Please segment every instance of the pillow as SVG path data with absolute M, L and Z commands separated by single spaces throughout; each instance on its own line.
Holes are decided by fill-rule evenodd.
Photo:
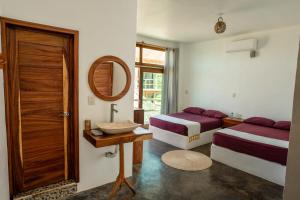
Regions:
M 185 108 L 183 111 L 183 112 L 195 114 L 200 115 L 205 111 L 204 109 L 197 107 L 187 107 L 189 108 Z
M 221 119 L 222 118 L 228 117 L 227 115 L 219 111 L 213 110 L 208 110 L 204 111 L 202 115 L 209 117 Z
M 275 123 L 276 122 L 272 120 L 267 118 L 259 117 L 253 117 L 249 118 L 243 121 L 246 123 L 257 125 L 269 127 L 273 127 L 273 126 Z
M 291 124 L 291 122 L 289 121 L 280 121 L 276 122 L 273 126 L 275 128 L 285 130 L 290 130 Z

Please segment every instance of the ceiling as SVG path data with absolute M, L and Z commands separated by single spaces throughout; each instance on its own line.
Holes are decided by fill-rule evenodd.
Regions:
M 191 42 L 209 40 L 234 35 L 256 31 L 300 24 L 300 0 L 138 0 L 138 9 L 137 32 L 139 34 L 160 39 L 181 42 Z M 214 31 L 213 27 L 217 20 L 219 13 L 224 13 L 223 17 L 227 25 L 227 31 L 221 35 L 217 35 Z

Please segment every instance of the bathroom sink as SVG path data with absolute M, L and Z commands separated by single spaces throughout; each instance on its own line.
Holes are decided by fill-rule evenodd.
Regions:
M 99 123 L 96 125 L 104 132 L 108 134 L 115 134 L 126 133 L 132 131 L 141 125 L 130 121 L 120 121 L 118 122 L 111 122 L 105 123 L 107 122 Z

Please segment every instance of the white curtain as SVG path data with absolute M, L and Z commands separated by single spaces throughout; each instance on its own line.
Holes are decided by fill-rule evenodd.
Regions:
M 178 71 L 179 53 L 179 49 L 167 49 L 166 52 L 166 61 L 164 71 L 164 83 L 163 98 L 162 103 L 163 101 L 162 109 L 162 113 L 164 114 L 168 114 L 177 112 L 178 102 Z

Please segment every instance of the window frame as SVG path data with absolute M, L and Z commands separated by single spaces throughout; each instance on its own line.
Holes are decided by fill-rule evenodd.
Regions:
M 143 42 L 137 42 L 135 47 L 139 47 L 139 61 L 137 62 L 135 62 L 135 67 L 139 68 L 139 96 L 138 105 L 139 109 L 142 109 L 143 105 L 143 73 L 146 72 L 155 73 L 159 73 L 164 74 L 164 69 L 165 65 L 154 64 L 148 63 L 143 63 L 143 49 L 150 49 L 159 51 L 166 52 L 167 48 L 161 47 L 156 45 L 148 44 L 147 44 Z
M 145 42 L 138 42 L 137 44 L 136 42 L 136 47 L 139 47 L 139 61 L 137 62 L 135 62 L 136 67 L 143 67 L 158 68 L 162 68 L 163 70 L 164 66 L 164 65 L 155 64 L 149 63 L 144 63 L 143 60 L 143 49 L 150 49 L 158 51 L 166 52 L 166 48 L 154 45 L 143 43 Z

